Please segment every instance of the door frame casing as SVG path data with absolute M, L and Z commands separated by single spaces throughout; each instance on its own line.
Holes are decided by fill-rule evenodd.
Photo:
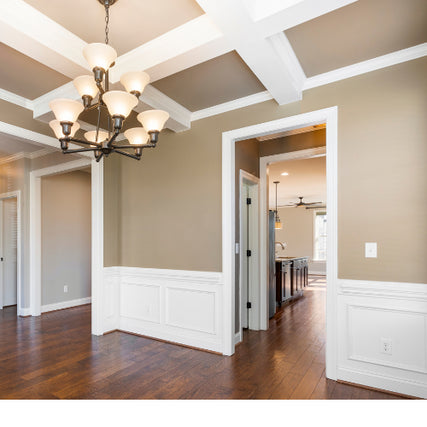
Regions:
M 22 264 L 21 260 L 22 252 L 22 232 L 21 223 L 22 219 L 21 204 L 21 190 L 18 190 L 0 194 L 0 201 L 12 198 L 16 198 L 17 202 L 17 316 L 21 315 L 23 310 L 22 307 L 22 275 L 21 268 Z M 3 269 L 1 270 L 2 277 L 0 279 L 1 283 L 0 290 L 0 309 L 4 308 L 3 307 Z M 3 214 L 1 213 L 2 220 L 0 226 L 3 227 Z
M 338 269 L 337 246 L 337 182 L 338 106 L 332 107 L 292 116 L 225 132 L 222 135 L 222 263 L 223 285 L 223 354 L 230 355 L 234 354 L 235 344 L 234 334 L 235 328 L 235 205 L 235 142 L 269 134 L 282 132 L 316 124 L 326 123 L 327 177 L 328 235 L 327 284 L 326 331 L 326 376 L 331 379 L 337 379 L 337 327 L 336 323 L 337 315 L 337 273 Z M 263 310 L 268 314 L 268 297 L 264 295 L 265 301 Z M 261 250 L 267 257 L 266 242 L 261 242 Z M 265 270 L 260 278 L 265 281 Z
M 253 193 L 252 197 L 253 215 L 250 219 L 250 235 L 254 237 L 254 241 L 251 245 L 251 249 L 252 253 L 251 258 L 251 271 L 249 288 L 251 294 L 255 296 L 254 292 L 258 290 L 255 284 L 259 278 L 259 267 L 260 263 L 259 254 L 259 185 L 260 179 L 257 177 L 241 169 L 239 170 L 239 205 L 240 209 L 239 216 L 239 284 L 239 313 L 240 317 L 239 322 L 240 342 L 243 338 L 242 305 L 243 305 L 242 292 L 243 262 L 245 258 L 245 250 L 243 247 L 243 213 L 241 209 L 243 205 L 242 188 L 245 181 L 251 186 Z M 253 304 L 248 321 L 248 329 L 259 330 L 259 304 Z
M 81 159 L 75 160 L 30 172 L 30 255 L 29 259 L 30 271 L 30 315 L 35 316 L 41 315 L 41 177 L 50 176 L 78 170 L 91 165 L 91 251 L 92 255 L 91 266 L 92 320 L 92 334 L 99 335 L 103 334 L 102 321 L 102 296 L 103 258 L 103 159 L 99 163 L 86 157 Z

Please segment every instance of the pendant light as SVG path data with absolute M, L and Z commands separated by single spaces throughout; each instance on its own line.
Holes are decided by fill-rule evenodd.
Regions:
M 277 190 L 278 192 L 277 185 L 281 182 L 277 181 L 273 181 L 276 186 L 276 198 L 275 203 L 276 207 L 275 212 L 275 229 L 277 230 L 282 229 L 282 224 L 279 217 L 278 212 L 277 195 Z

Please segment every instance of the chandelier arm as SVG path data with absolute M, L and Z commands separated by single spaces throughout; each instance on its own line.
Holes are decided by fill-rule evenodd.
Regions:
M 115 149 L 124 149 L 133 148 L 131 149 L 138 148 L 154 148 L 155 146 L 155 144 L 150 144 L 136 145 L 122 145 L 112 144 L 112 146 L 111 147 Z
M 70 142 L 74 142 L 87 145 L 92 146 L 96 145 L 97 148 L 101 148 L 102 147 L 102 143 L 92 142 L 90 142 L 74 138 L 70 138 L 65 141 Z
M 119 150 L 115 149 L 114 148 L 114 152 L 137 160 L 140 160 L 141 157 L 139 156 L 133 155 L 124 151 Z
M 112 146 L 115 140 L 118 136 L 120 132 L 120 130 L 116 129 L 114 133 L 110 139 L 107 143 L 107 147 L 110 148 L 112 148 Z
M 96 151 L 100 149 L 98 148 L 82 148 L 82 149 L 64 150 L 63 153 L 66 154 L 70 154 L 82 152 Z
M 103 87 L 101 82 L 96 82 L 96 86 L 98 87 L 101 97 L 105 92 L 104 87 Z
M 87 107 L 85 107 L 84 111 L 87 112 L 85 111 L 90 111 L 98 108 L 100 104 L 99 101 L 95 104 L 93 104 Z
M 102 158 L 104 155 L 104 154 L 102 151 L 99 156 L 96 156 L 96 152 L 95 154 L 95 158 L 96 162 L 99 162 Z

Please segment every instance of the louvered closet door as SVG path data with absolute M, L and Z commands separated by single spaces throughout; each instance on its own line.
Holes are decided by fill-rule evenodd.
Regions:
M 3 305 L 8 306 L 17 304 L 17 205 L 16 198 L 12 198 L 3 200 L 3 231 L 2 229 L 3 237 Z

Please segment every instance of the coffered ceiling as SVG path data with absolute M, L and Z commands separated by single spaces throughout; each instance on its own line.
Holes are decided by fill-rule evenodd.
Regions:
M 190 128 L 192 121 L 233 109 L 272 99 L 281 105 L 303 99 L 304 90 L 427 55 L 427 2 L 422 0 L 119 0 L 110 9 L 110 42 L 120 55 L 111 71 L 112 85 L 120 87 L 119 76 L 127 71 L 146 70 L 151 76 L 152 84 L 147 87 L 134 114 L 149 108 L 164 109 L 171 114 L 166 126 L 176 133 Z M 53 118 L 49 108 L 50 100 L 60 97 L 80 99 L 70 80 L 80 75 L 91 73 L 81 52 L 86 43 L 104 41 L 104 10 L 97 0 L 0 0 L 0 53 L 3 65 L 0 70 L 0 100 L 13 103 L 32 111 L 34 120 L 47 122 Z M 89 130 L 94 122 L 90 116 L 81 121 L 82 130 Z
M 121 0 L 111 7 L 110 20 L 110 30 L 109 34 L 110 42 L 121 55 L 169 31 L 182 25 L 191 20 L 200 16 L 204 13 L 195 0 Z M 104 42 L 105 17 L 104 8 L 96 1 L 84 0 L 24 0 L 30 5 L 88 43 L 97 42 Z
M 264 91 L 265 88 L 255 75 L 235 51 L 233 51 L 215 58 L 155 82 L 153 86 L 178 102 L 191 111 L 195 111 L 199 110 Z
M 426 42 L 427 38 L 427 0 L 360 0 L 352 4 L 292 28 L 285 32 L 298 58 L 307 77 L 322 73 L 387 54 Z

